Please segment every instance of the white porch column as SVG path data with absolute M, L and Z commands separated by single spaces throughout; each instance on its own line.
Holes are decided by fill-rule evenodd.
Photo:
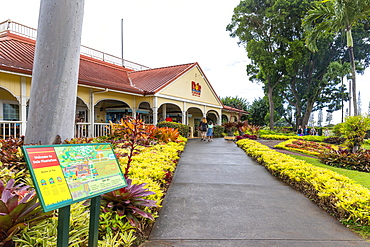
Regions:
M 132 108 L 132 116 L 135 120 L 137 118 L 136 113 L 137 108 L 136 105 L 136 98 L 134 95 L 134 101 L 133 99 L 134 105 Z
M 164 122 L 167 116 L 165 115 L 167 115 L 166 108 L 166 104 L 163 104 L 162 107 L 162 118 Z
M 207 116 L 206 105 L 204 105 L 203 116 L 205 119 Z
M 216 124 L 221 125 L 222 125 L 222 109 L 219 109 L 219 114 L 218 123 Z
M 158 121 L 158 104 L 156 95 L 153 99 L 153 108 L 152 106 L 153 114 L 153 125 L 157 125 Z
M 186 111 L 187 113 L 187 107 L 186 102 L 183 102 L 183 106 L 182 117 L 182 124 L 187 124 L 188 122 L 187 116 Z
M 94 96 L 93 89 L 90 89 L 90 104 L 89 114 L 88 118 L 89 118 L 88 122 L 90 123 L 88 126 L 88 136 L 90 137 L 94 137 L 94 122 L 95 118 L 94 105 Z
M 134 106 L 132 109 L 132 116 L 135 120 L 137 118 L 136 114 L 136 110 L 137 110 Z
M 26 115 L 27 102 L 26 89 L 26 77 L 21 76 L 20 81 L 21 79 L 20 98 L 20 106 L 21 104 L 20 115 L 21 126 L 20 133 L 21 135 L 25 135 L 26 131 L 27 116 Z

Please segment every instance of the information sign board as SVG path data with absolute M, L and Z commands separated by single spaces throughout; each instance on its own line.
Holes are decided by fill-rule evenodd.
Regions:
M 87 144 L 78 144 L 39 146 L 23 146 L 22 149 L 24 154 L 38 195 L 44 212 L 49 211 L 69 205 L 79 201 L 84 200 L 127 186 L 126 181 L 110 144 L 106 143 L 91 143 Z

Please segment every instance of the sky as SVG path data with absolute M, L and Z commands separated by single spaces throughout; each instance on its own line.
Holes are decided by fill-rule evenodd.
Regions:
M 124 59 L 150 67 L 154 68 L 198 62 L 203 71 L 217 94 L 222 97 L 231 96 L 236 96 L 244 98 L 251 103 L 263 95 L 262 85 L 250 82 L 246 70 L 246 66 L 249 62 L 245 49 L 237 44 L 238 39 L 230 37 L 226 27 L 231 21 L 233 10 L 241 0 L 225 0 L 221 1 L 205 0 L 134 0 L 129 1 L 119 0 L 85 0 L 84 16 L 81 45 L 89 47 L 121 58 L 121 30 L 123 30 L 123 55 Z M 0 22 L 9 19 L 33 28 L 37 28 L 40 0 L 13 0 L 9 1 L 2 1 L 1 5 Z M 370 99 L 370 94 L 366 91 L 370 89 L 370 73 L 368 69 L 365 74 L 357 76 L 357 88 L 361 91 L 362 111 L 367 113 Z M 334 123 L 340 122 L 341 114 L 340 111 L 334 113 Z M 123 18 L 123 28 L 120 27 Z

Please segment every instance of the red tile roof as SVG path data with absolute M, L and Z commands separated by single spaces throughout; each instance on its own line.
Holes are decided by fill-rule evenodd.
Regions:
M 140 94 L 143 94 L 143 90 L 132 86 L 128 77 L 127 72 L 132 70 L 116 65 L 81 55 L 80 57 L 79 80 L 79 84 L 116 90 Z M 23 73 L 31 75 L 32 73 L 33 64 L 35 49 L 35 40 L 16 35 L 9 32 L 7 32 L 0 37 L 0 69 L 8 70 L 9 71 Z
M 0 68 L 7 68 L 14 72 L 19 72 L 27 74 L 32 74 L 33 61 L 35 45 L 34 43 L 29 42 L 24 38 L 20 36 L 14 35 L 8 32 L 5 37 L 0 37 Z M 16 39 L 17 36 L 20 39 Z
M 98 62 L 94 59 L 81 55 L 80 65 L 79 70 L 79 84 L 82 84 L 96 87 L 105 88 L 122 91 L 140 94 L 143 94 L 143 90 L 132 86 L 128 77 L 127 71 L 128 70 L 120 66 L 110 64 L 105 62 L 99 61 Z
M 129 72 L 129 76 L 132 81 L 132 84 L 137 87 L 140 88 L 148 93 L 155 93 L 162 89 L 169 84 L 181 76 L 192 68 L 198 64 L 196 63 L 191 63 L 187 64 L 180 65 L 146 70 Z
M 223 105 L 223 109 L 227 111 L 236 112 L 245 114 L 249 114 L 249 112 L 235 108 L 229 106 Z
M 121 91 L 145 95 L 148 94 L 153 94 L 159 91 L 171 83 L 191 69 L 196 66 L 202 71 L 197 63 L 192 63 L 153 69 L 139 71 L 135 71 L 116 65 L 86 56 L 80 55 L 79 82 L 80 85 L 84 85 Z M 0 33 L 0 69 L 32 75 L 32 71 L 36 40 L 17 35 L 8 31 Z

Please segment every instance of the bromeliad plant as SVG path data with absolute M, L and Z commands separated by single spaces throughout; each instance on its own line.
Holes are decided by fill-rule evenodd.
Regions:
M 156 201 L 145 199 L 145 197 L 155 193 L 143 188 L 146 184 L 139 184 L 141 185 L 132 184 L 132 179 L 127 179 L 127 186 L 123 188 L 102 195 L 102 204 L 105 212 L 110 212 L 114 211 L 120 216 L 125 215 L 127 220 L 134 226 L 140 229 L 140 218 L 146 218 L 151 220 L 155 220 L 153 216 L 150 212 L 146 211 L 148 209 L 146 208 L 157 207 Z
M 13 246 L 12 236 L 22 229 L 30 225 L 34 225 L 43 220 L 51 216 L 51 212 L 47 213 L 43 213 L 34 191 L 29 189 L 31 187 L 20 184 L 15 185 L 15 180 L 11 178 L 5 186 L 1 180 L 0 183 L 0 246 Z
M 26 168 L 26 165 L 21 148 L 24 142 L 24 136 L 19 138 L 0 139 L 0 160 L 1 164 L 0 167 L 5 167 L 9 168 L 13 167 L 14 171 L 15 167 L 19 170 Z

